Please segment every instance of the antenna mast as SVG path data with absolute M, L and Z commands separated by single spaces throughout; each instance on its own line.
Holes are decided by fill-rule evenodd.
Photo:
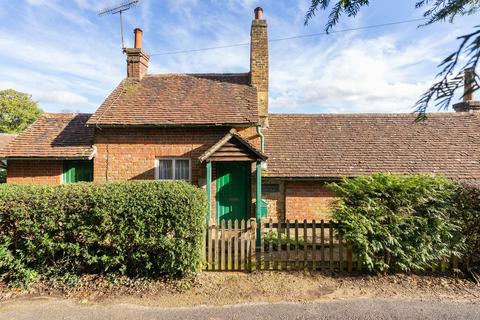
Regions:
M 125 1 L 115 6 L 109 7 L 99 11 L 97 14 L 99 16 L 103 16 L 111 14 L 113 15 L 118 13 L 120 18 L 121 39 L 122 45 L 122 50 L 125 50 L 124 40 L 123 21 L 122 13 L 139 4 L 140 0 L 128 0 L 130 1 Z

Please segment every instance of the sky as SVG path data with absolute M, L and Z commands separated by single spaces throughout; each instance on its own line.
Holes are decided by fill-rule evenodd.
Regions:
M 443 22 L 419 28 L 419 22 L 275 42 L 270 42 L 270 98 L 269 111 L 273 113 L 344 113 L 411 112 L 415 101 L 433 83 L 438 64 L 458 46 L 457 37 L 470 31 L 478 22 L 478 14 L 470 17 L 461 17 L 453 23 Z M 42 109 L 48 112 L 94 112 L 106 97 L 126 75 L 126 58 L 121 50 L 119 15 L 98 17 L 97 12 L 106 7 L 117 4 L 120 0 L 0 0 L 0 90 L 10 88 L 31 94 Z M 303 0 L 141 0 L 140 5 L 126 12 L 124 16 L 125 39 L 127 47 L 132 46 L 134 27 L 141 27 L 144 32 L 143 48 L 151 55 L 149 73 L 184 73 L 247 72 L 249 68 L 249 46 L 244 46 L 171 55 L 152 55 L 166 52 L 222 46 L 249 42 L 254 7 L 263 6 L 271 39 L 323 32 L 327 14 L 320 13 L 306 26 L 302 23 L 310 1 Z M 420 18 L 424 10 L 415 8 L 415 0 L 374 0 L 371 5 L 354 18 L 345 17 L 333 30 L 342 30 Z

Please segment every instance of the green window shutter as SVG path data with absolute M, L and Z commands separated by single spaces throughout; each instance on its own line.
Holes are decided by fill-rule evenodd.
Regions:
M 93 161 L 85 160 L 79 160 L 77 161 L 64 161 L 64 183 L 72 183 L 84 181 L 88 182 L 93 180 Z

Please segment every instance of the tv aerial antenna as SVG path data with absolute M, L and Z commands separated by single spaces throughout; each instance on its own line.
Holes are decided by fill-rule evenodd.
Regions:
M 123 51 L 125 49 L 124 40 L 123 20 L 122 13 L 139 4 L 140 0 L 130 0 L 128 1 L 124 1 L 120 3 L 115 6 L 105 8 L 105 9 L 101 10 L 96 14 L 99 16 L 112 15 L 119 14 L 120 20 L 121 37 L 122 47 Z

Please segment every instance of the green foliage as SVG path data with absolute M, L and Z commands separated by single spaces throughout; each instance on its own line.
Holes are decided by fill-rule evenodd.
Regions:
M 6 183 L 7 175 L 7 170 L 2 168 L 0 168 L 0 183 Z
M 457 204 L 459 217 L 462 223 L 462 234 L 465 238 L 465 247 L 462 253 L 462 259 L 467 269 L 475 268 L 480 270 L 480 190 L 478 187 L 464 184 L 459 186 L 457 196 Z
M 427 25 L 435 22 L 447 20 L 453 22 L 454 18 L 458 16 L 471 15 L 476 13 L 480 8 L 480 1 L 476 0 L 412 0 L 416 8 L 427 8 L 423 15 L 427 20 Z M 325 27 L 327 32 L 333 28 L 339 21 L 342 15 L 346 14 L 349 18 L 357 15 L 363 7 L 369 6 L 372 1 L 368 0 L 311 0 L 311 4 L 305 18 L 305 25 L 309 20 L 313 18 L 318 10 L 330 10 L 329 18 Z
M 338 230 L 344 238 L 352 243 L 354 251 L 360 255 L 369 270 L 382 272 L 394 267 L 403 271 L 421 271 L 439 263 L 441 258 L 459 255 L 463 240 L 460 233 L 460 222 L 456 219 L 455 194 L 456 187 L 454 183 L 444 178 L 424 175 L 401 176 L 386 174 L 376 174 L 374 175 L 342 180 L 339 184 L 335 183 L 328 185 L 340 198 L 332 210 L 333 218 L 342 222 Z
M 298 242 L 296 242 L 294 237 L 291 234 L 289 239 L 288 240 L 286 234 L 282 233 L 280 236 L 280 246 L 284 248 L 287 244 L 287 243 L 291 245 L 293 248 L 293 246 L 297 246 L 303 250 L 304 246 L 307 242 L 304 238 L 303 236 L 298 236 Z M 272 244 L 272 248 L 276 249 L 277 248 L 279 243 L 278 238 L 278 233 L 274 232 L 270 233 L 271 232 L 266 232 L 263 237 L 264 241 L 264 248 L 268 248 L 270 244 L 271 241 Z
M 19 133 L 26 129 L 31 124 L 42 114 L 42 110 L 38 107 L 36 102 L 32 101 L 31 96 L 25 93 L 20 92 L 10 89 L 5 90 L 0 90 L 0 132 L 5 133 Z
M 0 273 L 6 281 L 15 284 L 20 280 L 28 284 L 36 274 L 49 277 L 65 277 L 74 279 L 76 275 L 90 273 L 112 275 L 126 275 L 132 277 L 181 277 L 197 271 L 201 262 L 201 250 L 203 245 L 205 225 L 206 199 L 204 191 L 184 182 L 132 181 L 127 182 L 103 184 L 81 183 L 56 186 L 31 186 L 9 185 L 0 186 L 0 266 Z

